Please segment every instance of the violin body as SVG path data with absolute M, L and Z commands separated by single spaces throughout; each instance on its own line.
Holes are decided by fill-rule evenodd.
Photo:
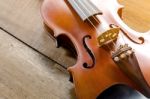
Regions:
M 112 57 L 109 50 L 107 50 L 103 47 L 99 47 L 98 45 L 97 38 L 99 34 L 88 22 L 84 22 L 78 15 L 71 5 L 69 4 L 67 0 L 44 0 L 41 10 L 42 16 L 47 27 L 51 29 L 54 32 L 50 34 L 57 40 L 60 36 L 69 38 L 73 45 L 76 51 L 77 55 L 77 60 L 75 65 L 68 68 L 69 73 L 71 74 L 73 79 L 73 83 L 75 84 L 75 91 L 78 99 L 96 99 L 103 91 L 112 86 L 116 84 L 124 84 L 136 89 L 142 92 L 142 88 L 140 87 L 125 74 L 120 69 L 112 59 L 111 57 Z M 150 55 L 150 44 L 148 38 L 150 36 L 149 32 L 144 34 L 136 32 L 125 25 L 120 18 L 122 6 L 118 4 L 116 0 L 91 0 L 98 8 L 102 10 L 103 14 L 101 15 L 97 15 L 97 17 L 100 21 L 101 23 L 94 26 L 101 32 L 108 29 L 108 27 L 105 28 L 102 23 L 104 22 L 108 24 L 115 24 L 128 34 L 129 35 L 128 36 L 124 35 L 120 30 L 118 38 L 115 43 L 117 47 L 118 46 L 124 43 L 121 38 L 121 36 L 124 36 L 124 39 L 127 44 L 131 46 L 135 51 L 136 56 L 138 61 L 141 72 L 148 85 L 150 84 L 150 72 L 149 74 L 150 66 L 150 61 L 149 63 Z M 139 40 L 139 36 L 140 37 L 144 38 L 144 41 L 141 43 L 137 43 L 133 42 L 134 40 L 138 42 L 140 42 L 141 38 Z M 129 36 L 135 39 L 133 40 L 129 39 Z M 103 22 L 102 19 L 106 19 Z M 91 68 L 87 68 L 90 67 L 91 65 Z

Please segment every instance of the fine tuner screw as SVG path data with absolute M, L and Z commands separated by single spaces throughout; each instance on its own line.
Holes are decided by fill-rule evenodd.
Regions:
M 119 61 L 128 57 L 133 54 L 133 50 L 129 50 L 125 52 L 120 54 L 120 55 L 117 56 L 113 58 L 115 62 L 119 62 Z

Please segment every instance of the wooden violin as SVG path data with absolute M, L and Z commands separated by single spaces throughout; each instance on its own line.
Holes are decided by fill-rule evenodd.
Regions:
M 115 0 L 44 0 L 41 9 L 41 13 L 44 20 L 44 24 L 53 32 L 49 33 L 56 39 L 58 45 L 64 44 L 75 50 L 74 50 L 77 56 L 77 61 L 75 65 L 68 68 L 68 70 L 72 78 L 75 85 L 75 91 L 78 99 L 95 99 L 105 90 L 109 88 L 114 85 L 120 84 L 127 85 L 138 90 L 144 94 L 145 96 L 150 97 L 150 72 L 149 74 L 150 66 L 150 43 L 149 36 L 150 38 L 150 33 L 140 33 L 133 30 L 128 27 L 121 19 L 121 14 L 123 6 L 122 6 Z

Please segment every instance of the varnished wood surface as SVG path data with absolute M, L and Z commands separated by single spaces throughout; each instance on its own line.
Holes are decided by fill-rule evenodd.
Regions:
M 47 36 L 46 32 L 43 27 L 43 24 L 42 19 L 40 13 L 40 7 L 43 1 L 44 0 L 0 0 L 0 26 L 6 29 L 14 35 L 19 38 L 23 41 L 35 48 L 44 54 L 50 57 L 55 60 L 61 64 L 66 66 L 70 66 L 74 64 L 75 63 L 75 59 L 66 54 L 68 52 L 62 48 L 59 49 L 55 48 L 55 44 L 53 40 Z M 149 7 L 150 1 L 148 0 L 119 0 L 125 7 L 123 11 L 123 18 L 126 24 L 127 24 L 132 28 L 138 31 L 144 31 L 149 30 L 150 26 L 150 5 Z
M 23 45 L 8 35 L 1 31 L 0 32 L 0 99 L 44 99 L 72 99 L 70 94 L 70 90 L 72 90 L 72 85 L 68 81 L 68 76 L 60 71 L 55 67 L 59 66 L 40 55 Z M 42 0 L 0 0 L 0 26 L 4 28 L 20 39 L 38 50 L 48 56 L 62 64 L 62 65 L 69 66 L 75 63 L 75 60 L 71 57 L 67 55 L 65 49 L 59 49 L 55 48 L 55 44 L 52 39 L 47 36 L 46 32 L 43 28 L 43 24 L 42 19 L 39 12 L 41 3 L 44 1 Z M 125 22 L 132 28 L 138 31 L 145 31 L 150 29 L 150 0 L 119 0 L 125 7 L 123 11 L 123 17 Z
M 119 0 L 120 4 L 124 5 L 123 14 L 123 19 L 126 24 L 133 29 L 140 32 L 145 32 L 149 30 L 150 30 L 150 5 L 149 7 L 150 3 L 150 0 Z
M 73 94 L 73 86 L 68 80 L 68 75 L 62 71 L 58 69 L 58 65 L 49 60 L 31 49 L 12 37 L 4 32 L 0 30 L 0 99 L 75 99 Z
M 116 14 L 112 14 L 112 13 L 116 13 L 115 7 L 112 7 L 118 4 L 113 0 L 99 0 L 102 1 L 101 3 L 96 0 L 95 0 L 95 4 L 100 8 L 98 9 L 102 9 L 103 15 L 98 19 L 103 19 L 102 23 L 104 22 L 108 23 L 107 25 L 103 24 L 104 25 L 97 25 L 93 28 L 98 28 L 98 31 L 92 29 L 93 27 L 86 24 L 81 21 L 80 18 L 75 16 L 72 12 L 74 13 L 73 9 L 67 9 L 72 7 L 67 4 L 62 0 L 57 1 L 49 0 L 45 0 L 42 7 L 42 15 L 44 19 L 44 21 L 50 28 L 54 29 L 55 34 L 53 35 L 56 37 L 61 34 L 70 36 L 69 37 L 73 42 L 79 54 L 79 59 L 76 64 L 71 68 L 70 66 L 69 71 L 73 76 L 73 79 L 75 84 L 75 88 L 77 96 L 80 99 L 96 99 L 97 95 L 103 91 L 107 88 L 119 82 L 120 83 L 125 83 L 135 88 L 136 84 L 127 78 L 114 63 L 106 51 L 105 51 L 97 46 L 97 42 L 96 38 L 95 33 L 100 32 L 102 32 L 110 24 L 114 23 L 118 24 L 124 29 L 125 25 L 120 23 L 123 23 L 119 21 L 116 20 L 120 20 Z M 149 55 L 143 52 L 139 53 L 138 52 L 138 49 L 143 49 L 139 51 L 145 51 L 144 48 L 148 48 L 150 46 L 145 45 L 145 46 L 134 44 L 129 40 L 125 39 L 131 47 L 133 46 L 136 51 L 137 55 L 143 59 L 139 59 L 139 63 L 142 62 L 147 59 L 148 56 Z M 117 40 L 118 45 L 115 46 L 118 46 L 124 44 L 123 40 L 121 43 L 120 37 L 118 41 Z M 142 64 L 143 67 L 148 67 L 149 64 Z M 127 65 L 135 64 L 137 64 L 136 63 L 132 62 Z M 83 67 L 88 67 L 92 69 L 87 69 Z M 148 61 L 145 61 L 145 63 L 149 63 L 149 59 Z M 146 68 L 145 70 L 149 70 L 150 68 Z M 134 30 L 132 33 L 136 34 L 135 33 Z M 140 89 L 137 86 L 136 89 Z M 86 35 L 90 35 L 89 37 Z M 88 39 L 86 42 L 86 38 Z M 82 46 L 82 45 L 82 44 L 86 46 Z M 106 20 L 109 19 L 110 17 L 110 20 Z M 130 29 L 127 29 L 127 31 L 126 32 Z M 149 74 L 148 77 L 149 79 Z

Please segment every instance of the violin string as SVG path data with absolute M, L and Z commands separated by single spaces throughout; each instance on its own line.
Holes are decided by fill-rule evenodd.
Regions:
M 123 33 L 120 33 L 120 35 L 124 43 L 125 45 L 126 43 L 126 41 L 123 35 Z M 117 25 L 112 24 L 113 26 L 118 27 Z
M 89 18 L 86 19 L 90 22 L 90 23 L 96 30 L 99 34 L 100 32 L 98 28 L 97 30 L 97 28 Z M 75 3 L 76 5 L 85 16 L 86 16 L 86 15 L 82 9 L 81 9 L 77 3 L 76 1 Z M 93 16 L 92 17 L 97 23 L 101 23 Z M 82 2 L 80 2 L 84 8 L 85 9 L 89 12 Z M 111 47 L 106 44 L 110 51 L 111 50 L 113 49 L 109 48 Z M 115 47 L 115 44 L 113 40 L 110 42 L 112 42 Z M 104 36 L 101 37 L 104 39 Z M 111 37 L 110 39 L 112 39 Z M 79 1 L 80 1 L 81 0 L 79 0 Z M 110 36 L 109 35 L 109 37 L 110 37 Z
M 122 38 L 124 43 L 126 43 L 125 39 L 122 33 L 121 32 L 121 36 Z M 93 16 L 92 16 L 96 22 L 100 24 L 99 20 L 98 20 Z M 115 44 L 116 45 L 114 41 L 112 40 L 111 42 L 112 42 L 114 46 L 115 48 Z M 114 29 L 113 31 L 112 29 L 112 33 L 115 33 Z M 109 39 L 112 39 L 110 36 L 109 35 Z M 84 5 L 83 4 L 83 6 L 84 6 Z M 93 9 L 93 8 L 92 7 L 92 9 Z M 116 27 L 117 27 L 117 26 L 116 25 Z M 113 28 L 113 27 L 112 26 L 112 28 Z M 119 30 L 119 32 L 120 32 L 120 31 Z
M 88 17 L 87 19 L 90 23 L 96 30 L 98 33 L 100 32 L 92 22 Z M 78 8 L 82 13 L 83 14 L 86 16 L 86 15 L 83 11 L 78 5 L 76 1 L 75 2 L 75 3 Z
M 111 39 L 111 41 L 114 47 L 115 47 L 116 44 L 115 43 L 110 36 L 109 34 L 109 39 Z M 99 20 L 95 19 L 97 18 L 93 16 L 90 16 L 99 24 L 100 24 Z M 79 0 L 82 5 L 82 7 L 83 5 L 85 9 L 90 13 L 90 12 L 80 0 Z M 112 32 L 113 33 L 115 33 L 113 29 Z M 92 8 L 93 10 L 95 9 L 93 8 Z M 84 3 L 84 0 L 83 1 Z M 104 38 L 104 37 L 103 36 L 103 38 Z
M 82 2 L 80 2 L 84 6 L 85 9 L 87 8 L 84 5 L 82 2 L 85 2 L 85 0 L 83 0 Z M 95 20 L 96 20 L 97 23 L 100 23 L 99 20 L 94 17 Z M 91 9 L 96 10 L 94 8 L 91 7 Z M 87 3 L 88 5 L 90 4 Z M 86 2 L 88 2 L 87 0 Z M 87 10 L 88 11 L 88 9 Z M 89 1 L 90 2 L 90 1 Z
M 121 36 L 122 38 L 124 43 L 126 43 L 125 39 L 122 33 L 121 32 Z
M 99 20 L 95 17 L 94 16 L 90 16 L 99 24 L 100 24 Z M 115 47 L 115 44 L 113 40 L 110 42 L 112 42 L 114 47 Z M 79 2 L 84 6 L 85 10 L 86 8 L 82 2 Z M 112 39 L 109 34 L 109 39 L 111 40 Z M 91 7 L 91 9 L 95 10 L 94 9 L 94 8 Z M 113 29 L 112 32 L 113 33 L 115 33 Z M 86 10 L 89 12 L 90 12 L 88 9 Z M 108 45 L 109 49 L 111 49 L 110 46 L 109 47 Z M 85 2 L 84 0 L 82 1 Z M 87 4 L 89 5 L 88 2 Z M 89 2 L 90 2 L 90 1 L 89 0 Z
M 126 44 L 125 38 L 124 37 L 122 33 L 121 32 L 121 37 L 123 40 L 124 44 Z M 96 22 L 100 24 L 99 20 L 97 20 L 93 15 L 92 17 Z M 81 1 L 80 3 L 82 4 L 82 7 L 83 5 L 85 9 L 89 12 L 90 12 Z M 114 47 L 115 47 L 116 44 L 115 44 L 114 40 L 110 41 L 112 42 Z M 112 32 L 113 33 L 115 33 L 113 29 Z M 110 37 L 109 35 L 109 39 L 113 39 Z M 114 26 L 118 27 L 115 25 L 114 25 Z M 92 9 L 94 10 L 93 7 Z M 81 0 L 79 0 L 79 1 L 80 1 Z M 84 3 L 84 0 L 83 1 Z M 120 31 L 119 30 L 119 32 L 120 32 Z
M 123 33 L 122 31 L 121 36 L 122 38 L 125 44 L 126 44 L 126 41 L 124 35 L 123 37 Z
M 92 22 L 88 17 L 87 19 L 90 23 L 95 29 L 98 33 L 100 32 Z M 83 12 L 83 11 L 78 5 L 75 1 L 75 3 L 76 5 L 85 16 L 87 15 Z M 106 45 L 110 51 L 113 50 L 109 47 L 111 46 Z M 102 38 L 104 39 L 103 35 Z

